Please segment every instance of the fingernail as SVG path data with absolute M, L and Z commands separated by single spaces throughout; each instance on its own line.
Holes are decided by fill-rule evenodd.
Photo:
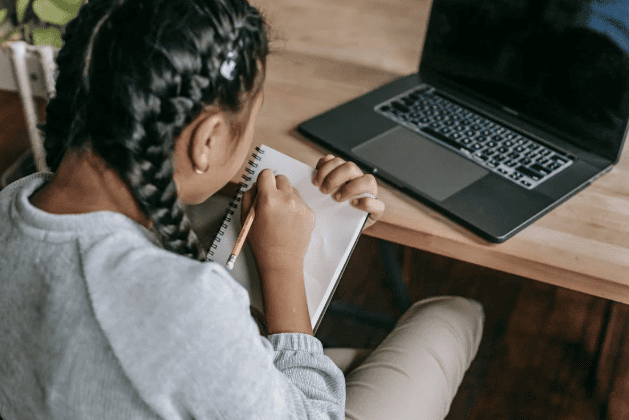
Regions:
M 334 197 L 337 201 L 340 200 L 341 196 L 341 194 L 342 193 L 338 192 L 334 194 Z
M 352 199 L 351 201 L 351 205 L 356 206 L 358 203 L 358 199 Z

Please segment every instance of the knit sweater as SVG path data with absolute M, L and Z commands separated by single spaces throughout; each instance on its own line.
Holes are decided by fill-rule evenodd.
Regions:
M 322 345 L 315 337 L 296 333 L 261 336 L 250 313 L 247 291 L 218 263 L 194 261 L 158 247 L 149 231 L 122 214 L 104 211 L 70 215 L 53 215 L 32 206 L 28 197 L 52 177 L 49 173 L 38 173 L 17 181 L 0 192 L 0 415 L 4 420 L 43 419 L 296 419 L 344 418 L 345 388 L 343 374 L 323 352 Z

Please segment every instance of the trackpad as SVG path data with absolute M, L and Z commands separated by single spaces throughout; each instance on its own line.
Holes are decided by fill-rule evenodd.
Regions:
M 352 149 L 352 152 L 377 168 L 385 171 L 415 188 L 435 200 L 442 201 L 489 173 L 487 170 L 428 139 L 403 127 L 396 127 Z

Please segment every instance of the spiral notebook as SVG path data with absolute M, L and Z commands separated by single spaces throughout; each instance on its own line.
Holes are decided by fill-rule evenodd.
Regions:
M 264 145 L 256 148 L 245 166 L 238 191 L 230 202 L 221 226 L 210 247 L 208 258 L 225 266 L 241 228 L 240 222 L 242 195 L 255 183 L 258 173 L 267 167 L 278 175 L 286 175 L 292 186 L 298 190 L 303 200 L 315 214 L 315 225 L 304 263 L 304 279 L 310 317 L 313 331 L 316 330 L 352 253 L 369 213 L 351 207 L 349 200 L 341 203 L 334 201 L 330 195 L 323 194 L 312 183 L 314 168 Z M 231 272 L 232 276 L 249 290 L 251 305 L 263 311 L 262 299 L 257 269 L 249 246 L 246 243 Z

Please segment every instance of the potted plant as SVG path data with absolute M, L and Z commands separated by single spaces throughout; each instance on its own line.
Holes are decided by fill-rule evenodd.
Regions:
M 62 45 L 62 35 L 67 23 L 75 17 L 80 9 L 88 0 L 0 0 L 0 65 L 0 89 L 18 91 L 24 112 L 31 147 L 0 176 L 0 188 L 6 186 L 10 181 L 36 170 L 47 170 L 42 139 L 38 127 L 43 118 L 43 102 L 35 100 L 34 95 L 47 100 L 54 94 L 54 57 Z M 32 70 L 38 67 L 43 71 Z M 39 65 L 32 63 L 39 60 Z
M 4 0 L 4 7 L 0 8 L 0 24 L 8 28 L 0 37 L 0 43 L 10 40 L 22 40 L 32 45 L 51 45 L 57 48 L 61 48 L 62 42 L 62 35 L 65 25 L 77 15 L 80 8 L 88 0 Z

